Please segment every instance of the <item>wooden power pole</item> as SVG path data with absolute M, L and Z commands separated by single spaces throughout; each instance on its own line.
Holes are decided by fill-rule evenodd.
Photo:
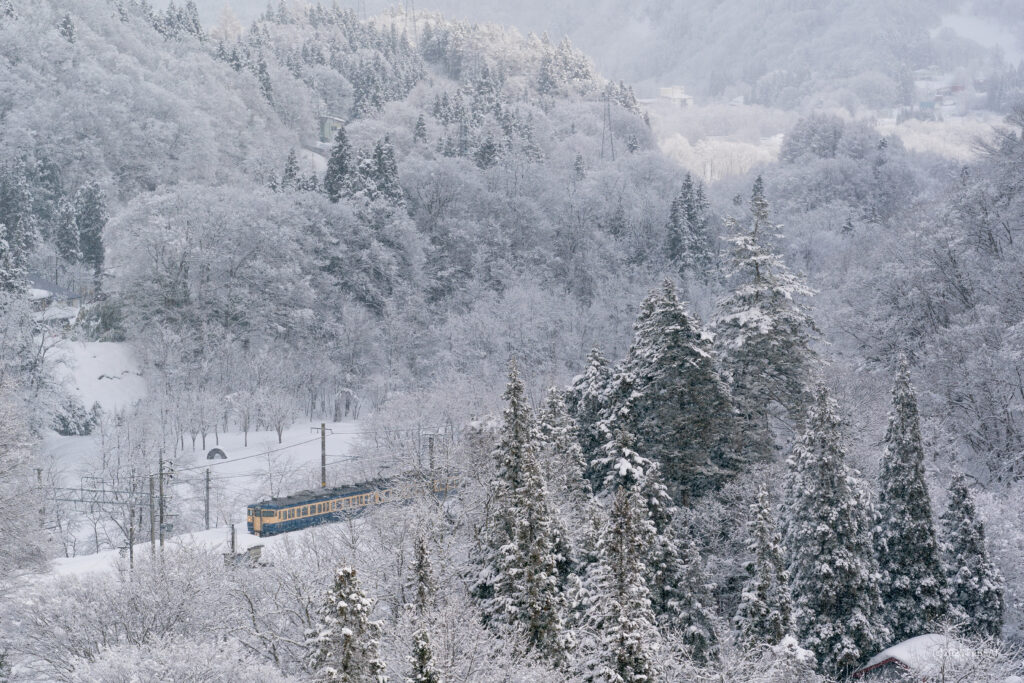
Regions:
M 211 475 L 210 468 L 208 467 L 205 474 L 205 507 L 204 511 L 205 521 L 205 527 L 208 531 L 210 528 L 210 480 Z

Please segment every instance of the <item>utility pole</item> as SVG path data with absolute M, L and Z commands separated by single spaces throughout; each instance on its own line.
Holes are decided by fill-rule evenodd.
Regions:
M 233 556 L 236 552 L 236 534 L 235 525 L 233 522 L 230 527 L 230 547 L 231 553 Z
M 154 475 L 149 475 L 149 509 L 150 531 L 150 535 L 151 555 L 155 553 L 156 534 L 155 531 L 155 509 L 154 490 L 155 488 Z
M 165 510 L 164 487 L 164 461 L 161 452 L 159 460 L 159 480 L 158 484 L 159 488 L 159 545 L 162 552 L 164 547 L 165 525 Z
M 319 431 L 321 438 L 321 487 L 325 489 L 327 485 L 326 462 L 326 437 L 328 430 L 325 423 L 322 422 L 319 428 L 311 427 L 311 431 Z
M 211 474 L 209 466 L 205 474 L 205 527 L 208 531 L 210 527 L 210 478 Z

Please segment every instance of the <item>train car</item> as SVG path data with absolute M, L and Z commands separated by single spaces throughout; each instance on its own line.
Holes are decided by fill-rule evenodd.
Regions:
M 249 533 L 263 537 L 296 530 L 320 524 L 332 522 L 357 513 L 370 506 L 410 499 L 417 494 L 428 493 L 443 497 L 458 487 L 458 477 L 450 477 L 418 482 L 413 479 L 384 479 L 356 485 L 303 491 L 290 496 L 261 501 L 247 507 L 247 526 Z

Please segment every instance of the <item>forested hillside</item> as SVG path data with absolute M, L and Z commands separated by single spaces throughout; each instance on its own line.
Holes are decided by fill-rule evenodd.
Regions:
M 273 3 L 252 25 L 204 25 L 193 1 L 155 8 L 144 0 L 0 0 L 0 427 L 0 680 L 113 681 L 145 669 L 173 680 L 530 681 L 841 681 L 881 649 L 915 635 L 941 632 L 976 654 L 949 664 L 971 680 L 998 680 L 1018 672 L 1024 601 L 1021 472 L 1024 462 L 1023 307 L 1024 109 L 1014 109 L 967 165 L 908 149 L 870 124 L 820 112 L 803 118 L 786 134 L 778 160 L 707 185 L 662 154 L 631 86 L 603 78 L 571 42 L 421 13 L 373 17 L 318 3 Z M 164 552 L 164 484 L 204 465 L 207 440 L 272 434 L 283 451 L 286 430 L 358 419 L 351 475 L 379 481 L 455 480 L 458 493 L 369 508 L 338 523 L 268 541 L 263 561 L 237 560 L 185 540 Z M 832 47 L 864 43 L 845 34 L 881 24 L 882 5 L 838 21 L 839 3 L 790 10 L 756 49 L 756 66 L 725 58 L 745 28 L 716 13 L 721 39 L 687 55 L 686 69 L 707 74 L 709 90 L 743 81 L 771 104 L 834 87 L 886 101 L 902 70 L 939 57 L 923 28 L 927 7 L 907 3 L 867 64 Z M 70 341 L 131 349 L 147 389 L 144 399 L 112 409 L 84 404 L 58 369 Z M 153 478 L 160 482 L 160 555 L 117 562 L 122 571 L 59 579 L 46 569 L 57 554 L 112 551 L 154 533 Z M 679 28 L 707 6 L 663 7 L 645 19 L 665 31 L 651 49 L 687 38 Z M 265 477 L 240 494 L 255 499 L 294 493 L 267 448 Z M 77 518 L 66 504 L 76 487 L 116 498 Z M 789 32 L 812 32 L 800 55 L 821 65 L 812 75 L 788 60 Z M 61 469 L 58 449 L 97 448 L 88 472 Z M 168 505 L 181 533 L 204 528 L 182 495 Z M 771 24 L 768 10 L 744 14 L 743 22 Z M 59 293 L 73 313 L 62 316 L 49 298 Z M 241 507 L 223 517 L 241 524 Z

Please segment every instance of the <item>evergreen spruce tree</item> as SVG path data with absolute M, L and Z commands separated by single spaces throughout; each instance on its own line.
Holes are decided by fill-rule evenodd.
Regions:
M 414 142 L 421 143 L 425 143 L 427 140 L 427 130 L 424 116 L 420 114 L 415 125 L 413 137 Z
M 415 599 L 414 606 L 417 628 L 413 637 L 412 653 L 410 659 L 410 675 L 406 677 L 406 683 L 439 683 L 440 677 L 433 663 L 433 657 L 427 625 L 427 615 L 433 605 L 437 588 L 430 561 L 425 534 L 421 531 L 415 536 L 413 568 Z
M 613 372 L 609 362 L 604 358 L 599 349 L 593 348 L 588 355 L 584 373 L 574 378 L 565 396 L 566 404 L 569 413 L 576 422 L 578 432 L 577 437 L 583 451 L 584 458 L 589 462 L 600 454 L 605 442 L 605 436 L 601 430 L 600 425 L 605 416 Z
M 13 4 L 13 0 L 0 0 L 0 19 L 17 19 L 17 14 Z
M 719 652 L 718 639 L 714 624 L 715 614 L 712 586 L 704 571 L 703 560 L 693 539 L 685 540 L 681 545 L 667 532 L 657 534 L 651 562 L 653 569 L 650 585 L 659 624 L 669 633 L 673 633 L 690 659 L 699 665 L 706 665 L 718 659 Z
M 66 197 L 62 197 L 59 203 L 58 216 L 58 221 L 54 236 L 55 246 L 60 257 L 70 264 L 75 264 L 82 260 L 82 254 L 78 227 L 74 205 Z
M 949 615 L 953 622 L 962 626 L 969 634 L 996 637 L 1001 635 L 1005 607 L 1003 578 L 989 558 L 985 543 L 984 529 L 964 476 L 959 474 L 954 477 L 950 487 L 948 507 L 941 517 L 943 533 L 943 548 L 948 576 L 949 598 Z
M 427 545 L 426 535 L 421 532 L 416 535 L 414 543 L 413 574 L 415 602 L 413 606 L 418 616 L 422 618 L 433 606 L 437 589 Z
M 733 238 L 732 277 L 735 283 L 734 290 L 719 303 L 719 311 L 715 324 L 716 343 L 721 352 L 722 365 L 731 385 L 733 399 L 739 412 L 746 450 L 750 458 L 769 458 L 775 453 L 772 418 L 776 405 L 785 411 L 791 421 L 800 424 L 808 401 L 807 388 L 815 356 L 809 345 L 816 328 L 808 312 L 798 299 L 813 294 L 800 278 L 789 272 L 779 255 L 770 248 L 768 233 L 779 229 L 769 222 L 769 207 L 764 195 L 763 182 L 759 176 L 754 184 L 750 206 L 750 229 L 741 232 L 735 220 L 730 219 L 729 224 L 736 233 Z
M 294 148 L 290 150 L 286 161 L 279 187 L 283 190 L 288 191 L 299 189 L 301 183 L 300 178 L 300 171 L 296 152 Z
M 877 519 L 874 535 L 875 550 L 883 576 L 882 593 L 894 639 L 900 641 L 933 631 L 933 626 L 945 616 L 945 582 L 932 516 L 931 504 L 924 473 L 924 457 L 916 397 L 911 386 L 907 361 L 902 358 L 892 392 L 892 406 L 881 464 Z
M 608 523 L 599 541 L 598 560 L 589 570 L 585 582 L 584 612 L 587 622 L 586 633 L 594 634 L 593 639 L 584 644 L 588 680 L 612 683 L 637 683 L 657 680 L 659 676 L 657 656 L 660 638 L 651 604 L 644 562 L 649 550 L 645 544 L 655 533 L 639 493 L 626 486 L 616 489 Z
M 814 652 L 822 669 L 830 674 L 846 675 L 866 659 L 891 642 L 891 635 L 884 623 L 884 615 L 878 583 L 880 578 L 871 542 L 871 516 L 869 499 L 846 464 L 839 419 L 835 404 L 822 386 L 809 413 L 805 432 L 794 446 L 790 459 L 785 544 L 788 552 L 797 636 L 802 646 Z
M 667 232 L 666 255 L 669 261 L 677 265 L 681 276 L 689 272 L 706 278 L 710 262 L 710 238 L 708 233 L 709 221 L 709 207 L 702 184 L 693 180 L 689 172 L 684 178 L 680 192 L 674 199 L 671 205 Z
M 616 414 L 617 427 L 636 435 L 636 449 L 661 465 L 661 471 L 675 499 L 685 502 L 689 496 L 703 493 L 737 472 L 741 464 L 735 453 L 735 428 L 733 408 L 728 389 L 719 376 L 711 339 L 678 298 L 674 285 L 668 280 L 646 298 L 634 327 L 634 340 L 620 371 L 615 375 L 608 414 Z
M 573 642 L 563 625 L 565 600 L 561 587 L 558 550 L 563 544 L 560 529 L 554 517 L 538 458 L 535 428 L 515 362 L 510 362 L 508 383 L 504 396 L 506 406 L 500 440 L 494 454 L 498 464 L 496 475 L 489 488 L 492 516 L 480 535 L 481 542 L 476 551 L 477 560 L 482 566 L 472 592 L 479 599 L 488 623 L 508 625 L 520 636 L 527 647 L 552 663 L 560 663 Z
M 373 168 L 372 179 L 378 196 L 383 197 L 391 206 L 403 206 L 405 202 L 404 193 L 398 179 L 398 169 L 394 149 L 387 136 L 382 140 L 377 142 L 373 154 Z
M 65 13 L 59 25 L 59 33 L 70 43 L 75 43 L 76 39 L 76 28 L 74 22 L 69 14 Z
M 425 630 L 418 630 L 415 634 L 412 655 L 410 659 L 410 675 L 406 677 L 406 683 L 440 683 L 441 678 L 434 664 L 429 635 Z
M 104 196 L 98 184 L 92 183 L 78 190 L 75 197 L 75 213 L 82 256 L 82 262 L 92 267 L 98 283 L 105 260 L 105 250 L 103 238 L 103 232 L 108 220 L 108 216 Z
M 751 518 L 748 523 L 749 535 L 749 549 L 755 558 L 746 566 L 750 576 L 743 588 L 740 605 L 735 620 L 738 632 L 737 642 L 746 647 L 779 644 L 784 637 L 793 632 L 792 603 L 781 538 L 772 515 L 767 488 L 762 486 L 759 492 L 757 502 L 751 506 Z
M 336 681 L 347 683 L 386 683 L 385 667 L 379 652 L 380 624 L 369 619 L 372 604 L 359 585 L 355 570 L 349 567 L 340 567 L 337 572 L 335 581 L 320 611 L 318 626 L 308 634 L 307 643 L 309 650 L 308 664 L 316 682 Z
M 331 150 L 323 185 L 331 202 L 337 203 L 346 192 L 350 177 L 354 170 L 352 160 L 352 152 L 344 127 L 340 127 L 335 137 L 334 144 Z
M 258 57 L 254 67 L 254 72 L 259 83 L 260 91 L 269 103 L 273 105 L 273 90 L 268 68 L 268 66 L 263 55 L 261 53 Z

